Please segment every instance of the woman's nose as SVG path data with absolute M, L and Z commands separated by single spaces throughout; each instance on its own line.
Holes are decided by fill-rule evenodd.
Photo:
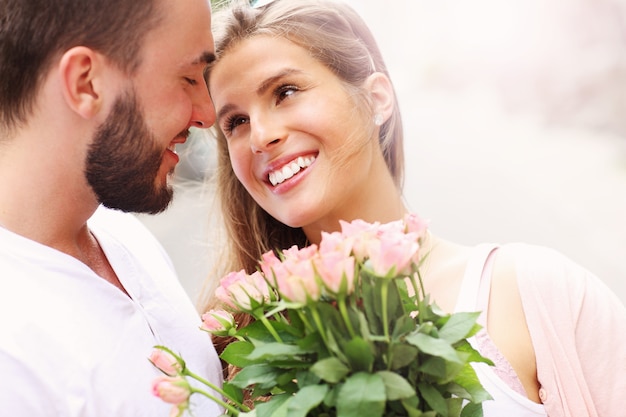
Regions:
M 261 153 L 266 151 L 283 141 L 286 136 L 283 126 L 276 120 L 270 116 L 265 116 L 263 117 L 257 117 L 254 119 L 250 118 L 250 146 L 253 153 Z

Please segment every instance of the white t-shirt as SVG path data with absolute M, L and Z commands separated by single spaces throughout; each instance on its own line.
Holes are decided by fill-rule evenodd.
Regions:
M 0 228 L 0 406 L 1 414 L 14 417 L 105 417 L 168 416 L 172 407 L 151 394 L 151 381 L 161 373 L 147 360 L 154 345 L 163 344 L 182 354 L 190 369 L 217 384 L 221 383 L 220 364 L 208 334 L 199 330 L 200 322 L 197 312 L 178 281 L 169 259 L 157 241 L 133 215 L 100 208 L 88 222 L 130 298 L 97 275 L 83 263 L 63 253 Z M 212 402 L 195 397 L 193 401 L 195 416 L 218 416 L 221 410 Z

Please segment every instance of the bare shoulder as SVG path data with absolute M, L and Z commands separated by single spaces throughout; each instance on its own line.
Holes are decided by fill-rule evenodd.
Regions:
M 472 248 L 434 237 L 430 236 L 425 249 L 425 258 L 420 269 L 423 277 L 426 290 L 437 304 L 440 307 L 445 311 L 450 313 L 454 310 L 467 264 L 470 258 L 472 252 Z
M 504 247 L 497 251 L 492 272 L 487 321 L 487 331 L 494 343 L 511 364 L 521 381 L 530 399 L 539 402 L 538 395 L 539 386 L 537 381 L 536 368 L 536 358 L 525 315 L 519 290 L 516 266 L 514 254 Z

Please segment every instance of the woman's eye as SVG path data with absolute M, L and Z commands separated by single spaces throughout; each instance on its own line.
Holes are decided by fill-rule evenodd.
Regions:
M 185 79 L 189 84 L 193 86 L 197 84 L 197 81 L 196 80 L 191 78 L 185 77 Z
M 237 116 L 229 116 L 226 120 L 224 124 L 224 131 L 225 133 L 230 135 L 237 127 L 243 124 L 248 123 L 248 118 L 246 117 L 235 115 Z
M 279 102 L 280 102 L 296 93 L 299 89 L 295 86 L 291 85 L 286 85 L 278 88 L 276 92 L 277 100 Z

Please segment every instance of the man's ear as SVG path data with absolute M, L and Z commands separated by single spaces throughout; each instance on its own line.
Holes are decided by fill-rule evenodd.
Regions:
M 372 110 L 375 115 L 381 114 L 383 123 L 388 120 L 394 110 L 395 102 L 395 97 L 393 87 L 388 77 L 384 74 L 380 72 L 373 72 L 367 79 L 365 83 L 365 87 L 369 91 L 372 102 Z
M 92 49 L 82 46 L 78 46 L 70 49 L 64 53 L 60 61 L 59 67 L 61 79 L 61 85 L 64 97 L 69 107 L 82 117 L 86 119 L 90 119 L 96 115 L 102 106 L 102 93 L 101 89 L 104 66 L 104 62 L 103 57 Z

